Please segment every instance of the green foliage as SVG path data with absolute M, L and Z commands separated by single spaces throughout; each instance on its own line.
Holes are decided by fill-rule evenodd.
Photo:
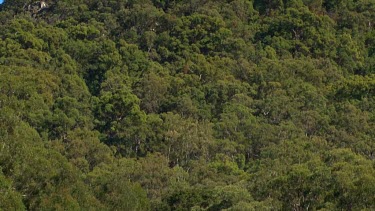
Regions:
M 117 1 L 83 0 L 46 1 L 49 7 L 37 12 L 27 8 L 40 2 L 18 0 L 4 2 L 0 8 L 0 210 L 374 210 L 375 180 L 374 158 L 375 152 L 375 96 L 375 2 L 367 0 L 266 0 L 201 1 L 197 0 L 126 0 Z
M 0 178 L 0 190 L 2 194 L 1 193 L 0 200 L 0 209 L 3 210 L 15 209 L 18 210 L 25 210 L 25 207 L 22 201 L 22 197 L 21 194 L 15 191 L 14 190 L 10 181 L 4 176 L 2 172 L 1 171 Z
M 107 166 L 102 166 L 95 169 L 88 175 L 89 183 L 93 190 L 96 196 L 105 206 L 109 210 L 149 210 L 149 202 L 145 191 L 141 187 L 138 183 L 133 183 L 128 181 L 128 179 L 120 174 L 108 171 Z

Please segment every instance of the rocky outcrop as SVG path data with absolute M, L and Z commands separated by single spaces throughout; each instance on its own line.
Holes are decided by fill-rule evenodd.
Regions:
M 30 12 L 34 15 L 35 15 L 48 8 L 49 8 L 49 5 L 44 1 L 37 1 L 35 2 L 24 6 L 24 8 L 25 10 Z

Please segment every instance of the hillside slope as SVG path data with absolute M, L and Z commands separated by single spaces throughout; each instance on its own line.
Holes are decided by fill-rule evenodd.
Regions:
M 292 210 L 375 210 L 375 1 L 371 0 L 203 0 L 74 0 L 48 0 L 46 8 L 38 8 L 40 3 L 26 0 L 6 0 L 0 8 L 0 209 L 9 210 Z

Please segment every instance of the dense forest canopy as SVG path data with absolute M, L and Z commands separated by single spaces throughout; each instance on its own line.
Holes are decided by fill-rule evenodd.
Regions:
M 47 0 L 43 6 L 40 1 L 18 0 L 6 0 L 0 7 L 0 210 L 279 210 L 375 210 L 375 0 L 115 0 Z

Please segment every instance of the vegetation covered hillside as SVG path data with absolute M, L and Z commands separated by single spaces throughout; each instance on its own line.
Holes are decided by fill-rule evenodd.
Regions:
M 42 8 L 40 2 L 24 0 L 6 0 L 0 7 L 0 210 L 232 210 L 375 210 L 375 0 L 115 0 L 48 0 Z

